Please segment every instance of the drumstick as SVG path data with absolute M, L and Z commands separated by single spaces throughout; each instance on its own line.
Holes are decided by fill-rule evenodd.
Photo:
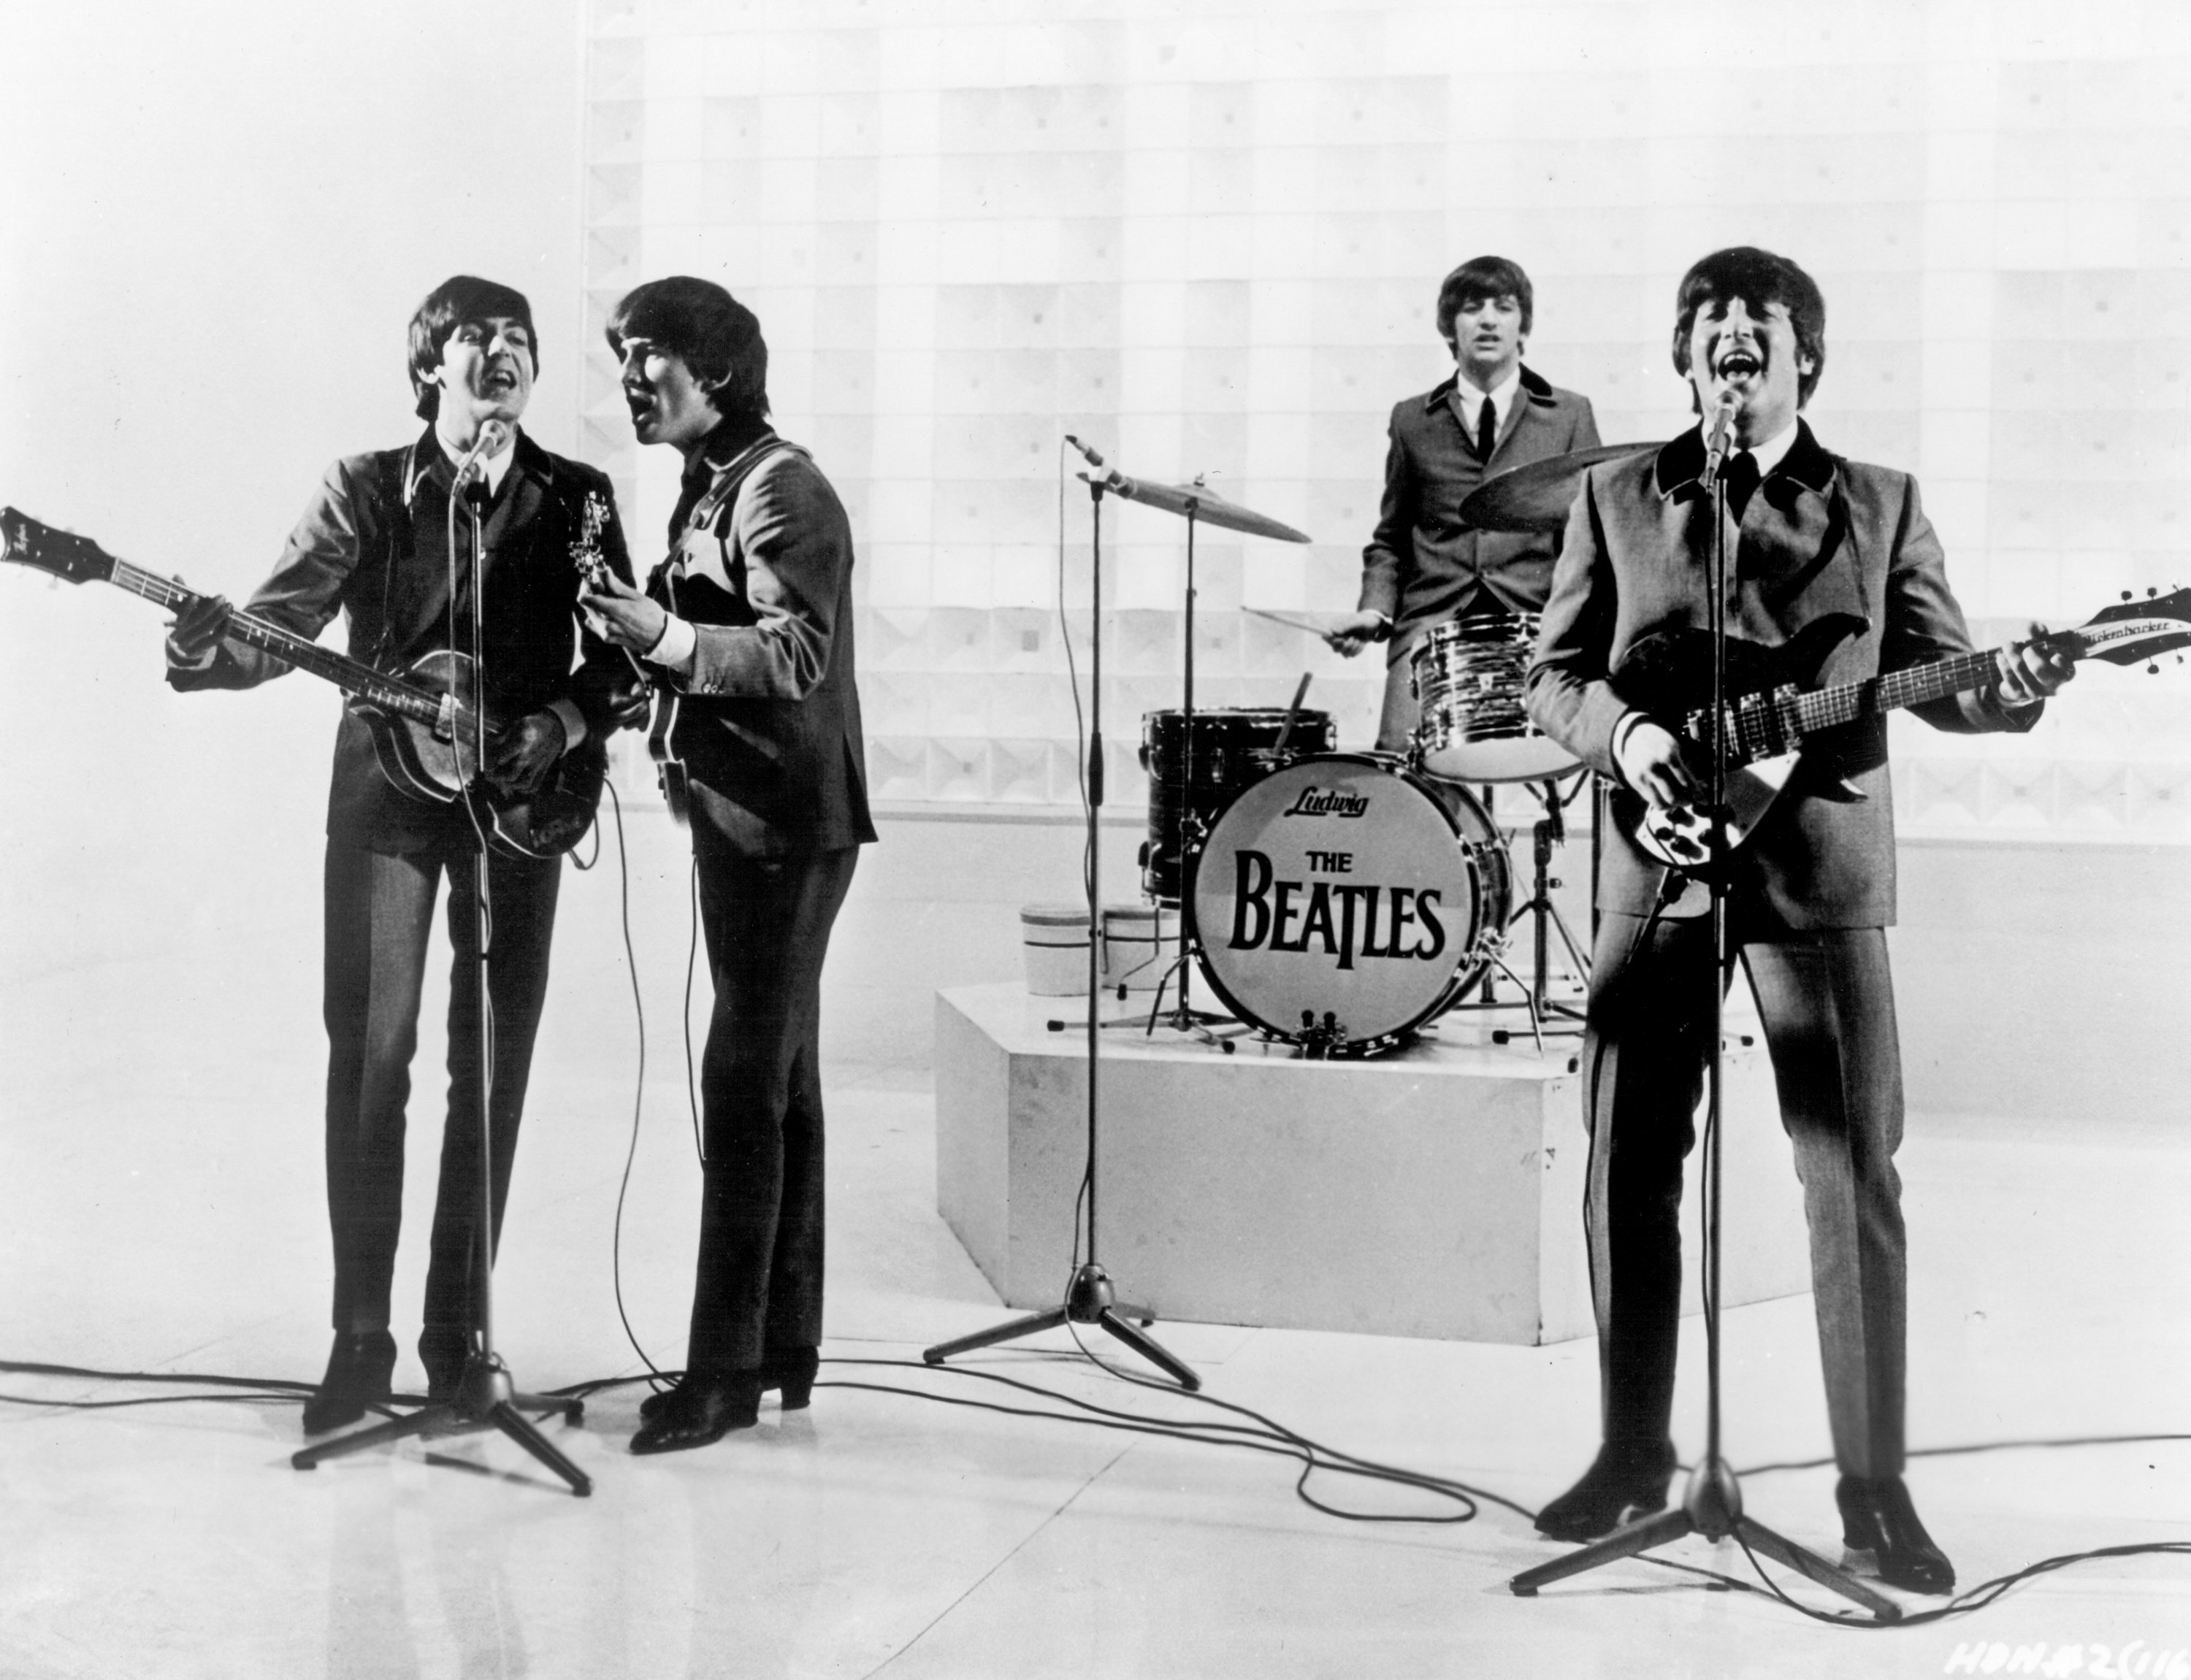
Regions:
M 1272 752 L 1279 752 L 1284 750 L 1300 712 L 1302 701 L 1310 685 L 1312 673 L 1305 672 L 1298 685 L 1289 707 L 1286 721 L 1273 746 Z
M 1329 633 L 1328 629 L 1312 620 L 1250 606 L 1244 606 L 1242 610 L 1249 614 L 1322 638 Z M 1327 615 L 1337 622 L 1340 615 Z

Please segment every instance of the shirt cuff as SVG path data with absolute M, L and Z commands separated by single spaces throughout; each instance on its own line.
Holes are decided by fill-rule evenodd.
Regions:
M 567 752 L 578 747 L 586 737 L 588 731 L 584 716 L 578 706 L 568 698 L 555 700 L 545 708 L 556 716 L 563 725 L 566 737 L 564 751 Z
M 647 661 L 682 674 L 691 672 L 697 648 L 697 629 L 689 622 L 672 613 L 668 616 L 663 631 L 653 647 L 647 650 L 644 656 Z
M 1643 711 L 1631 709 L 1616 722 L 1609 739 L 1608 752 L 1616 778 L 1623 787 L 1636 792 L 1622 765 L 1621 752 L 1627 739 L 1636 728 L 1649 719 Z

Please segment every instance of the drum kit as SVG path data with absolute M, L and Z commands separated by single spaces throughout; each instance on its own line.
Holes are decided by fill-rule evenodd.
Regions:
M 1140 760 L 1149 779 L 1148 835 L 1140 851 L 1143 892 L 1152 901 L 1182 910 L 1176 1008 L 1164 1017 L 1161 985 L 1147 1027 L 1162 1024 L 1232 1047 L 1210 1024 L 1229 1019 L 1315 1057 L 1375 1055 L 1399 1046 L 1501 972 L 1520 989 L 1540 1045 L 1547 1019 L 1580 1013 L 1549 998 L 1547 942 L 1556 931 L 1578 976 L 1587 979 L 1587 960 L 1550 898 L 1549 864 L 1564 834 L 1560 813 L 1584 767 L 1528 719 L 1522 690 L 1538 623 L 1534 615 L 1468 616 L 1434 628 L 1413 650 L 1409 673 L 1422 718 L 1407 753 L 1340 752 L 1330 713 L 1292 707 L 1194 709 L 1192 694 L 1192 528 L 1198 520 L 1289 542 L 1306 536 L 1195 486 L 1152 485 L 1111 474 L 1105 486 L 1117 496 L 1181 514 L 1189 519 L 1184 707 L 1144 714 Z M 1462 516 L 1478 529 L 1556 530 L 1586 466 L 1625 451 L 1584 451 L 1500 474 L 1463 503 Z M 1534 895 L 1517 911 L 1505 840 L 1476 789 L 1513 782 L 1531 786 L 1547 809 L 1536 828 Z M 1505 963 L 1510 928 L 1526 916 L 1535 918 L 1535 983 L 1525 985 Z M 1198 968 L 1231 1017 L 1196 1013 L 1187 1002 L 1188 976 Z

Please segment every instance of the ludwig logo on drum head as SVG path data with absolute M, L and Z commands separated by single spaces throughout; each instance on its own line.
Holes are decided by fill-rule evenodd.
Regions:
M 1368 811 L 1369 801 L 1366 796 L 1345 792 L 1335 789 L 1323 790 L 1311 785 L 1301 788 L 1292 805 L 1278 813 L 1282 816 L 1310 815 L 1328 815 L 1347 819 L 1359 819 Z

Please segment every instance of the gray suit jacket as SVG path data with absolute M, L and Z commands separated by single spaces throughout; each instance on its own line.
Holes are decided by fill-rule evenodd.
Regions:
M 1849 616 L 1862 626 L 1835 648 L 1815 680 L 1821 684 L 1854 681 L 1972 650 L 1967 628 L 1946 579 L 1943 555 L 1910 475 L 1829 454 L 1801 423 L 1796 443 L 1751 497 L 1738 529 L 1730 528 L 1730 637 L 1777 648 L 1828 614 Z M 1529 712 L 1539 726 L 1602 775 L 1617 775 L 1610 752 L 1615 728 L 1633 706 L 1622 690 L 1623 661 L 1642 639 L 1661 631 L 1707 627 L 1713 503 L 1701 486 L 1704 442 L 1693 429 L 1665 446 L 1592 468 L 1572 509 L 1528 684 Z M 1888 926 L 1895 918 L 1895 845 L 1884 718 L 1832 730 L 1807 748 L 1801 769 L 1736 859 L 1735 885 L 1753 930 Z M 1663 880 L 1663 867 L 1618 832 L 1607 836 L 1597 903 L 1608 911 L 1648 916 Z M 2029 729 L 2044 707 L 2009 710 L 1989 688 L 1917 708 L 1933 726 L 1958 732 Z M 1624 788 L 1615 802 L 1641 803 Z
M 714 481 L 691 510 L 674 553 L 650 582 L 650 591 L 695 625 L 698 639 L 691 673 L 675 680 L 684 691 L 672 743 L 690 773 L 697 844 L 719 843 L 738 855 L 765 857 L 839 849 L 874 840 L 864 780 L 864 746 L 855 664 L 851 575 L 854 551 L 847 516 L 834 491 L 805 451 L 767 433 L 729 459 L 709 458 Z
M 1404 399 L 1392 409 L 1383 497 L 1378 525 L 1365 553 L 1358 610 L 1380 611 L 1393 622 L 1396 654 L 1408 629 L 1448 620 L 1480 582 L 1511 610 L 1534 613 L 1544 604 L 1558 546 L 1556 534 L 1477 531 L 1460 520 L 1460 503 L 1487 478 L 1520 465 L 1598 445 L 1594 416 L 1587 398 L 1553 387 L 1524 367 L 1517 399 L 1509 409 L 1489 462 L 1480 461 L 1465 434 L 1451 377 L 1428 393 Z

